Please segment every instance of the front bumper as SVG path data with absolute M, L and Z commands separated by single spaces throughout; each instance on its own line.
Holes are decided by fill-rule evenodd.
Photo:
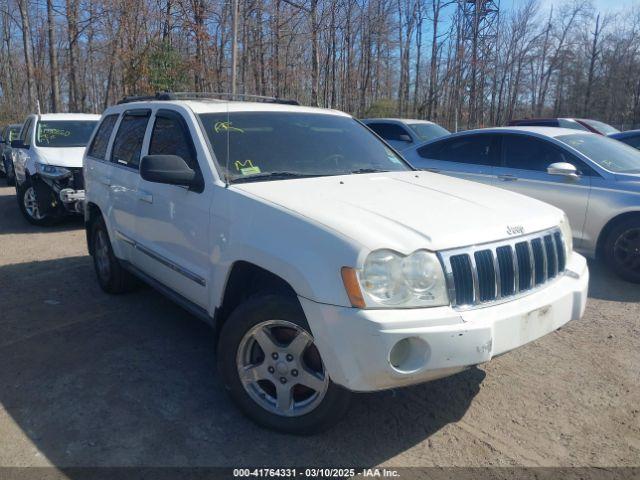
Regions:
M 354 391 L 373 391 L 425 382 L 453 374 L 523 345 L 557 329 L 571 320 L 577 320 L 583 315 L 586 304 L 589 274 L 585 258 L 574 252 L 567 265 L 565 274 L 547 286 L 528 295 L 506 303 L 463 311 L 458 311 L 450 307 L 414 309 L 377 309 L 366 310 L 321 304 L 304 298 L 299 299 L 328 372 L 334 382 Z

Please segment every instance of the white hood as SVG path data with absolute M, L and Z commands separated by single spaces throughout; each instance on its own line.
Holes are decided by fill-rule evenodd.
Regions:
M 409 253 L 420 248 L 426 248 L 434 251 L 494 241 L 509 237 L 508 226 L 518 231 L 521 226 L 526 234 L 550 228 L 559 224 L 562 217 L 561 210 L 534 199 L 501 189 L 433 173 L 415 171 L 405 172 L 323 177 L 237 184 L 233 188 L 268 201 L 295 212 L 351 238 L 369 249 L 390 248 L 403 253 Z
M 85 146 L 79 147 L 38 147 L 37 152 L 38 162 L 56 166 L 69 167 L 82 167 L 82 161 L 85 149 Z

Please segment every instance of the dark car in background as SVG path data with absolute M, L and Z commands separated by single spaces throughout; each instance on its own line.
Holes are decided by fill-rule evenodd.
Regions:
M 620 141 L 639 150 L 640 150 L 640 129 L 632 130 L 621 132 L 616 133 L 609 135 L 609 137 Z
M 448 130 L 433 122 L 425 120 L 411 119 L 387 118 L 368 118 L 361 121 L 399 152 L 412 146 L 451 134 Z
M 8 185 L 15 185 L 15 174 L 13 162 L 13 151 L 11 147 L 11 141 L 16 139 L 19 135 L 22 124 L 12 124 L 4 127 L 0 133 L 0 173 L 5 176 Z

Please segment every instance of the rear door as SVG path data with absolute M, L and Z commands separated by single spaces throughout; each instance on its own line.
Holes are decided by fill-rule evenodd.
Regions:
M 212 186 L 203 184 L 202 188 L 193 188 L 149 182 L 140 178 L 139 185 L 139 195 L 135 204 L 136 211 L 135 234 L 137 245 L 134 263 L 147 274 L 202 308 L 208 308 L 207 280 L 211 263 L 209 233 Z M 148 155 L 178 155 L 202 178 L 201 164 L 206 165 L 202 152 L 198 152 L 193 140 L 197 126 L 179 111 L 165 107 L 156 112 L 151 122 L 152 126 L 148 148 Z
M 151 113 L 151 109 L 132 109 L 124 112 L 120 119 L 110 153 L 111 169 L 109 184 L 111 198 L 109 215 L 117 248 L 120 258 L 131 262 L 134 255 L 136 206 L 139 198 L 139 165 L 148 123 Z
M 108 159 L 108 148 L 120 114 L 112 114 L 103 118 L 91 142 L 88 147 L 83 166 L 83 172 L 85 180 L 85 189 L 90 190 L 93 201 L 98 205 L 105 206 L 110 204 L 111 194 L 111 173 L 113 169 Z
M 569 217 L 577 247 L 582 238 L 591 185 L 591 176 L 598 174 L 570 152 L 548 140 L 524 134 L 502 134 L 501 139 L 501 165 L 495 168 L 496 186 L 526 195 L 543 201 L 562 209 Z M 577 178 L 546 173 L 550 163 L 565 162 L 573 164 L 580 173 Z
M 417 168 L 445 174 L 473 181 L 489 184 L 494 183 L 493 170 L 494 166 L 497 162 L 497 136 L 493 134 L 470 134 L 447 139 L 428 144 L 417 149 L 408 160 Z

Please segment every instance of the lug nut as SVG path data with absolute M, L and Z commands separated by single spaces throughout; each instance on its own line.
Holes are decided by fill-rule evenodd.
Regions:
M 297 377 L 298 375 L 298 370 L 294 369 L 291 372 L 292 376 Z
M 276 371 L 275 370 L 273 366 L 269 366 L 268 368 L 268 372 L 272 374 Z
M 287 354 L 286 356 L 286 360 L 290 362 L 293 360 L 293 356 L 291 354 Z
M 285 377 L 281 377 L 280 380 L 282 384 L 288 383 L 287 382 L 287 381 Z
M 279 359 L 278 358 L 278 353 L 274 352 L 273 354 L 272 352 L 272 358 L 275 360 Z

